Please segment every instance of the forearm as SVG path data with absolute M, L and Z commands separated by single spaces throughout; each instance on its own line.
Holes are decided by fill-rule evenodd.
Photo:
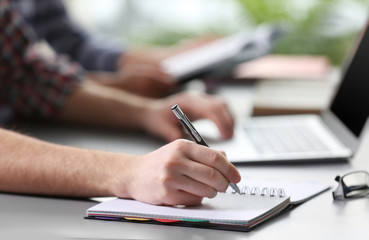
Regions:
M 137 96 L 124 91 L 95 84 L 90 81 L 86 81 L 82 86 L 71 95 L 59 115 L 60 120 L 87 124 L 120 128 L 138 129 L 143 128 L 145 117 L 142 116 L 147 112 L 147 107 L 151 104 L 149 99 Z
M 114 153 L 108 153 L 62 146 L 44 142 L 12 132 L 0 128 L 0 191 L 18 193 L 81 197 L 102 196 L 110 196 L 114 195 L 114 187 L 116 184 L 114 178 L 118 175 L 117 168 L 121 177 L 120 185 L 120 192 L 123 196 L 127 195 L 125 191 L 126 176 L 128 176 L 129 163 L 133 156 Z

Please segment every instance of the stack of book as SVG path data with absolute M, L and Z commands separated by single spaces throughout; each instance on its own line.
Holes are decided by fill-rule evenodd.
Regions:
M 241 64 L 235 69 L 235 79 L 257 79 L 253 100 L 253 115 L 291 114 L 310 113 L 318 113 L 327 108 L 339 81 L 340 72 L 337 68 L 333 68 L 327 58 L 323 56 L 302 56 L 270 55 L 252 61 Z

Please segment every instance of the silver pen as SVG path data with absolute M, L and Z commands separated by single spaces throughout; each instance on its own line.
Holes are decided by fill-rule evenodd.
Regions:
M 182 111 L 177 104 L 176 104 L 172 106 L 171 109 L 175 115 L 187 131 L 195 141 L 197 143 L 204 146 L 209 147 L 209 146 L 204 140 L 194 127 L 191 122 L 187 117 Z M 241 194 L 240 190 L 236 184 L 230 182 L 229 185 L 233 190 L 239 194 Z

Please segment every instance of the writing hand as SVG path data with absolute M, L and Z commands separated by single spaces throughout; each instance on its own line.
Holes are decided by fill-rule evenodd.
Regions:
M 240 175 L 236 168 L 228 161 L 224 153 L 202 146 L 190 141 L 184 140 L 176 140 L 155 151 L 140 157 L 129 166 L 132 173 L 131 180 L 128 189 L 131 197 L 137 200 L 153 204 L 168 205 L 199 205 L 204 197 L 214 198 L 218 192 L 223 192 L 227 189 L 229 182 L 236 183 L 240 181 Z

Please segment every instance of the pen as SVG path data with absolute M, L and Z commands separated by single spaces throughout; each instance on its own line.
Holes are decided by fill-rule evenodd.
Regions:
M 176 104 L 172 106 L 171 109 L 175 115 L 191 136 L 195 141 L 197 143 L 204 146 L 209 147 L 209 146 L 197 131 L 194 127 L 191 122 L 187 117 L 182 111 L 177 104 Z M 229 184 L 232 189 L 239 194 L 241 194 L 239 189 L 237 185 L 233 183 L 230 182 Z

